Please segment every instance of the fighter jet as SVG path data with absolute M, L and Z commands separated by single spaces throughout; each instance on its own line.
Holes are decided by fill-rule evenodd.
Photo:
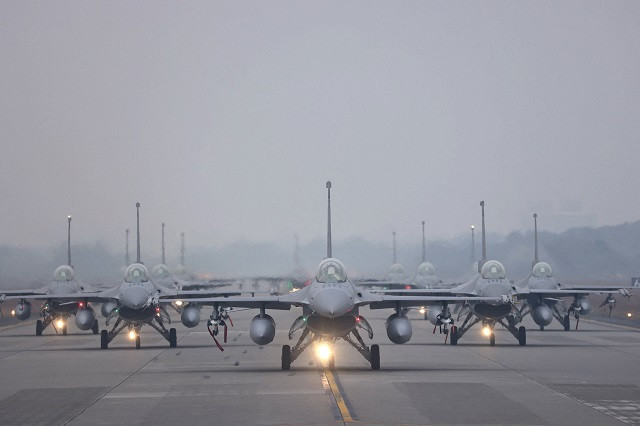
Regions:
M 105 325 L 110 326 L 111 321 L 115 321 L 111 330 L 102 329 L 101 334 L 101 349 L 107 349 L 109 344 L 121 331 L 128 330 L 129 339 L 134 340 L 136 349 L 141 348 L 140 335 L 140 329 L 147 324 L 158 331 L 169 343 L 171 348 L 177 346 L 176 328 L 167 329 L 164 324 L 170 324 L 171 320 L 165 308 L 166 304 L 180 300 L 185 300 L 194 295 L 200 296 L 205 295 L 240 295 L 236 292 L 223 293 L 219 292 L 191 292 L 167 288 L 156 284 L 151 277 L 146 267 L 142 264 L 140 252 L 140 203 L 136 203 L 137 219 L 137 251 L 136 262 L 129 265 L 124 274 L 124 281 L 115 288 L 91 294 L 85 294 L 82 299 L 85 303 L 90 302 L 104 303 L 102 309 L 109 313 Z M 62 300 L 73 298 L 68 294 L 58 294 L 55 299 Z
M 275 336 L 275 322 L 271 316 L 266 313 L 267 309 L 289 310 L 293 306 L 301 308 L 302 313 L 291 326 L 288 333 L 290 340 L 298 330 L 302 333 L 294 346 L 286 345 L 282 347 L 281 368 L 288 371 L 294 361 L 309 347 L 315 343 L 318 355 L 323 357 L 329 368 L 335 368 L 333 349 L 336 342 L 341 339 L 350 344 L 370 363 L 372 369 L 377 370 L 380 366 L 380 350 L 377 344 L 367 345 L 360 334 L 360 330 L 365 331 L 370 339 L 373 338 L 373 330 L 365 318 L 360 314 L 359 309 L 367 305 L 372 309 L 395 309 L 394 313 L 389 316 L 386 323 L 387 335 L 392 342 L 398 344 L 406 343 L 411 338 L 412 328 L 405 311 L 407 307 L 429 304 L 439 304 L 459 301 L 467 299 L 450 295 L 442 297 L 377 295 L 356 286 L 349 280 L 344 264 L 332 256 L 331 229 L 331 182 L 327 182 L 327 257 L 320 262 L 314 280 L 302 289 L 285 295 L 272 296 L 196 298 L 192 301 L 213 306 L 213 312 L 207 326 L 216 344 L 223 350 L 217 339 L 221 326 L 226 332 L 225 309 L 235 307 L 259 309 L 259 314 L 254 317 L 250 325 L 250 336 L 254 343 L 261 345 L 269 344 Z M 475 299 L 487 301 L 496 301 L 494 297 Z
M 95 290 L 75 279 L 75 271 L 71 262 L 71 216 L 68 215 L 67 264 L 59 266 L 54 272 L 53 281 L 48 285 L 38 290 L 16 290 L 0 291 L 0 301 L 12 299 L 20 299 L 12 314 L 21 321 L 30 318 L 32 306 L 30 300 L 44 301 L 40 313 L 41 319 L 36 320 L 36 335 L 41 336 L 43 331 L 51 324 L 56 333 L 67 335 L 67 319 L 74 314 L 77 327 L 82 330 L 92 330 L 94 334 L 98 334 L 99 328 L 94 311 L 84 299 L 84 295 Z M 59 294 L 71 295 L 72 297 L 61 300 L 56 299 Z
M 452 318 L 450 306 L 445 305 L 429 307 L 428 318 L 436 326 L 440 326 L 443 333 L 447 335 L 447 327 L 450 326 L 450 345 L 457 345 L 459 339 L 472 327 L 478 323 L 482 323 L 482 332 L 489 340 L 491 346 L 495 346 L 495 336 L 494 329 L 496 324 L 500 324 L 516 338 L 521 346 L 526 345 L 526 330 L 524 326 L 516 327 L 517 322 L 515 318 L 518 311 L 513 299 L 515 289 L 506 277 L 506 270 L 502 263 L 496 260 L 487 260 L 486 253 L 485 220 L 485 204 L 482 200 L 480 204 L 482 211 L 482 258 L 478 265 L 478 272 L 476 276 L 467 282 L 450 289 L 436 289 L 388 291 L 384 294 L 413 295 L 436 295 L 447 296 L 468 297 L 458 316 L 458 321 L 464 314 L 466 316 L 461 326 L 455 326 Z M 477 297 L 493 298 L 495 300 L 478 300 Z
M 438 288 L 442 286 L 443 282 L 435 274 L 435 268 L 432 263 L 428 262 L 426 259 L 426 251 L 425 228 L 425 221 L 422 221 L 422 262 L 418 267 L 417 272 L 413 279 L 413 284 L 415 288 Z
M 403 266 L 397 260 L 396 233 L 394 230 L 392 234 L 393 236 L 392 244 L 393 250 L 393 258 L 392 263 L 387 273 L 383 279 L 358 278 L 353 280 L 354 284 L 359 287 L 366 288 L 395 289 L 407 289 L 416 288 L 412 282 L 412 278 L 406 274 Z
M 537 213 L 534 213 L 534 259 L 531 273 L 517 284 L 518 290 L 518 297 L 523 303 L 516 318 L 520 321 L 529 313 L 534 321 L 542 330 L 552 322 L 554 318 L 563 325 L 565 331 L 570 331 L 570 314 L 573 314 L 576 321 L 576 329 L 578 328 L 580 316 L 588 314 L 593 309 L 587 295 L 592 294 L 600 294 L 607 293 L 606 298 L 599 307 L 609 306 L 609 316 L 617 300 L 612 295 L 618 293 L 623 296 L 630 297 L 629 289 L 633 287 L 605 286 L 575 286 L 562 284 L 555 279 L 552 273 L 552 269 L 548 263 L 539 261 L 538 254 Z M 568 297 L 574 298 L 568 309 L 561 299 Z M 559 306 L 564 307 L 565 315 L 559 311 Z

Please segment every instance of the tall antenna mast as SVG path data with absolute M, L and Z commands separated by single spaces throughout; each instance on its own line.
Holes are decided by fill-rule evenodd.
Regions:
M 394 264 L 397 263 L 396 248 L 396 233 L 397 232 L 393 231 L 393 262 Z
M 125 248 L 125 267 L 128 267 L 131 263 L 130 264 L 129 245 L 129 229 L 126 229 L 125 233 L 126 237 Z
M 425 235 L 425 221 L 422 221 L 422 262 L 424 263 L 426 260 L 426 254 Z
M 480 204 L 482 211 L 482 258 L 480 262 L 478 264 L 478 269 L 480 273 L 482 271 L 482 267 L 486 261 L 486 245 L 485 222 L 485 214 L 484 205 L 485 205 L 484 201 L 481 201 Z
M 71 262 L 71 215 L 68 215 L 68 254 L 68 260 L 67 264 L 72 267 Z
M 165 257 L 165 223 L 162 223 L 162 227 L 161 236 L 162 244 L 161 248 L 162 256 L 162 264 L 166 264 Z
M 538 245 L 537 224 L 537 213 L 533 213 L 534 223 L 534 245 L 535 249 L 534 254 L 534 267 L 538 262 Z
M 137 248 L 137 252 L 136 263 L 141 263 L 140 242 L 140 213 L 139 215 L 140 203 L 138 202 L 136 203 L 137 217 L 137 243 L 136 241 Z
M 326 185 L 328 197 L 328 212 L 327 235 L 327 258 L 331 258 L 332 256 L 332 252 L 331 229 L 331 211 L 330 196 L 331 182 L 327 180 Z
M 183 266 L 185 266 L 184 256 L 185 250 L 185 241 L 184 236 L 185 238 L 185 233 L 183 232 L 181 232 L 181 263 L 179 263 Z

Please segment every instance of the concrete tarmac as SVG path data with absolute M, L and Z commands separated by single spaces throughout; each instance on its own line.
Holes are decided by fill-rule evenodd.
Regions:
M 281 345 L 296 343 L 287 339 L 287 331 L 299 312 L 295 309 L 289 312 L 270 311 L 279 326 L 274 343 L 264 346 L 254 345 L 247 332 L 254 311 L 235 312 L 224 353 L 216 349 L 203 321 L 196 329 L 187 329 L 178 323 L 178 348 L 169 348 L 168 342 L 148 326 L 143 329 L 141 350 L 137 350 L 125 334 L 118 336 L 105 351 L 100 349 L 100 338 L 69 325 L 69 336 L 59 336 L 51 328 L 36 338 L 34 323 L 0 328 L 0 423 L 5 424 L 221 424 L 332 424 L 354 422 L 366 424 L 579 425 L 640 424 L 640 333 L 636 329 L 582 319 L 578 331 L 564 332 L 556 322 L 542 332 L 528 319 L 527 347 L 520 347 L 510 333 L 498 328 L 495 347 L 490 347 L 478 328 L 471 329 L 456 346 L 444 345 L 444 338 L 416 313 L 412 313 L 413 337 L 407 345 L 394 345 L 387 339 L 383 321 L 392 312 L 361 310 L 376 332 L 371 343 L 381 344 L 381 370 L 372 372 L 368 363 L 352 348 L 342 341 L 336 346 L 336 371 L 324 370 L 310 350 L 294 362 L 290 371 L 280 370 Z M 203 318 L 211 308 L 204 307 Z

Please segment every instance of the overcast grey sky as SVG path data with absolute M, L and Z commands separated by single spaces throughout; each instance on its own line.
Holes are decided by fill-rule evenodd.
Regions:
M 191 245 L 218 245 L 237 240 L 292 242 L 296 232 L 304 242 L 325 235 L 325 179 L 334 181 L 334 238 L 356 236 L 386 242 L 395 228 L 401 241 L 416 241 L 424 218 L 430 238 L 451 238 L 479 221 L 478 201 L 486 200 L 490 230 L 504 233 L 529 227 L 531 212 L 538 211 L 542 228 L 613 224 L 640 219 L 640 140 L 640 1 L 526 2 L 379 2 L 361 1 L 143 2 L 52 2 L 6 1 L 0 2 L 0 104 L 1 244 L 56 245 L 64 240 L 66 214 L 74 215 L 74 237 L 85 242 L 101 239 L 120 249 L 125 227 L 133 228 L 136 200 L 142 203 L 144 250 L 158 248 L 160 223 L 167 222 L 168 243 L 177 249 L 179 231 L 185 231 Z

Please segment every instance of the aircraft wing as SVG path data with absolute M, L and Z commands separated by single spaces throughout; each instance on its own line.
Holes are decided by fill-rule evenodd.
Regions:
M 369 303 L 370 309 L 383 309 L 401 307 L 413 307 L 445 303 L 459 303 L 467 301 L 488 301 L 497 302 L 503 300 L 504 298 L 489 297 L 467 296 L 447 295 L 449 296 L 422 296 L 400 295 L 383 295 L 381 301 L 378 301 Z
M 629 292 L 625 288 L 615 287 L 608 288 L 596 287 L 587 289 L 583 288 L 551 289 L 538 289 L 520 288 L 515 291 L 514 296 L 519 299 L 523 299 L 530 296 L 553 297 L 574 297 L 580 295 L 598 294 L 607 293 L 617 293 L 625 296 L 629 296 Z
M 471 298 L 477 298 L 477 293 L 473 292 L 453 291 L 453 288 L 435 288 L 433 289 L 399 289 L 395 290 L 391 289 L 381 290 L 371 290 L 372 293 L 378 294 L 404 296 L 441 296 L 439 297 L 457 296 Z
M 197 297 L 186 299 L 190 302 L 198 303 L 199 305 L 212 306 L 231 308 L 235 307 L 244 308 L 254 308 L 258 309 L 263 307 L 266 309 L 289 310 L 294 303 L 281 301 L 281 296 L 268 296 L 264 295 L 254 296 L 243 296 L 231 295 L 229 296 L 205 297 Z M 160 298 L 160 302 L 171 303 L 179 300 L 185 302 L 185 298 L 167 297 Z
M 628 286 L 599 286 L 577 285 L 569 285 L 561 284 L 561 289 L 576 290 L 585 290 L 593 292 L 618 292 L 627 291 L 638 287 Z
M 31 298 L 45 294 L 47 294 L 48 286 L 40 289 L 33 289 L 11 290 L 0 290 L 0 301 L 4 300 L 26 298 Z

